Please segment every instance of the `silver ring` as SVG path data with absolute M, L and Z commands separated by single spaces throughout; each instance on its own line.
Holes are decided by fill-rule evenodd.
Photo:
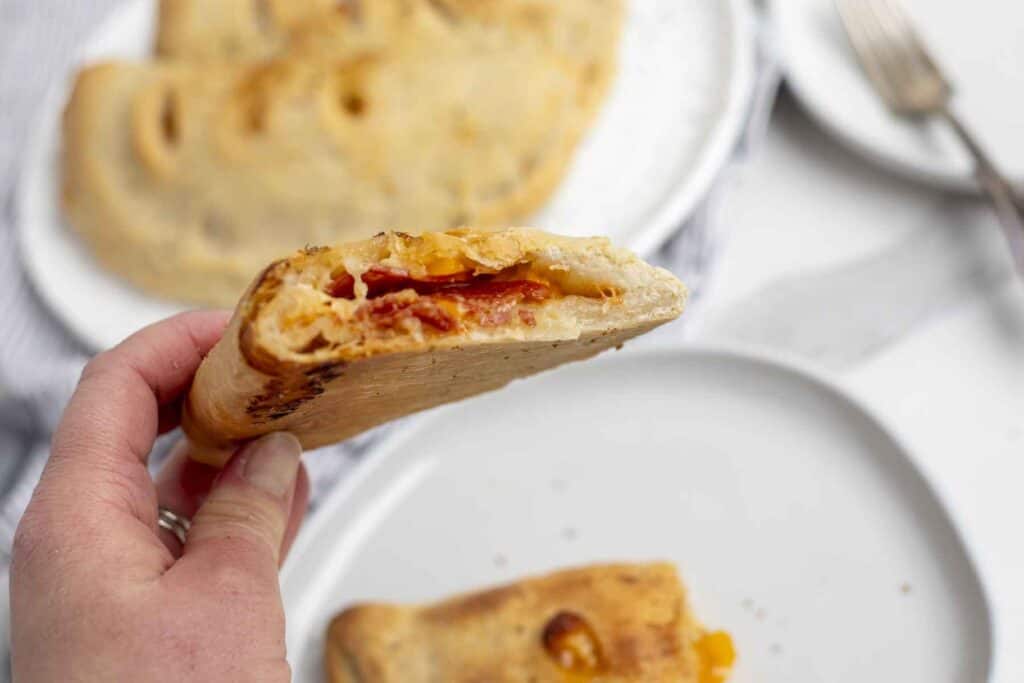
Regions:
M 159 507 L 157 524 L 161 528 L 173 534 L 182 545 L 185 545 L 188 533 L 191 527 L 191 521 L 187 518 L 179 515 L 164 507 Z

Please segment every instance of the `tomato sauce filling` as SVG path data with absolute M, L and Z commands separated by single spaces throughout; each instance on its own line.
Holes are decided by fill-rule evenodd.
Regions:
M 476 275 L 468 271 L 436 276 L 431 275 L 415 277 L 403 269 L 374 266 L 360 277 L 367 288 L 367 302 L 356 311 L 356 319 L 373 322 L 378 328 L 395 328 L 412 318 L 440 332 L 449 332 L 456 329 L 461 318 L 468 316 L 482 326 L 498 326 L 507 324 L 514 319 L 531 326 L 536 323 L 532 311 L 519 306 L 524 303 L 539 303 L 551 297 L 553 292 L 547 284 L 527 279 L 496 279 L 495 275 Z M 327 285 L 325 292 L 333 298 L 355 299 L 355 280 L 350 274 L 342 273 Z

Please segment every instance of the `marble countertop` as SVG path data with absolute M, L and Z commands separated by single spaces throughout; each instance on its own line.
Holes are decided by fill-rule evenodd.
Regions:
M 791 279 L 791 289 L 799 290 L 801 273 L 818 278 L 811 281 L 836 308 L 870 305 L 878 309 L 868 324 L 878 326 L 878 346 L 830 369 L 849 390 L 875 408 L 915 452 L 922 469 L 944 497 L 975 556 L 995 612 L 996 661 L 992 681 L 1024 681 L 1024 533 L 1024 496 L 1019 495 L 1024 473 L 1024 285 L 1010 277 L 998 227 L 983 203 L 970 196 L 950 196 L 891 175 L 859 159 L 822 134 L 788 97 L 782 97 L 763 147 L 743 170 L 720 210 L 729 235 L 713 286 L 705 301 L 705 314 L 713 320 L 783 277 Z M 930 278 L 944 286 L 932 301 L 898 298 L 900 285 Z M 829 274 L 859 263 L 864 282 L 855 287 L 841 277 L 833 287 L 820 287 Z M 883 259 L 894 250 L 906 255 L 889 270 L 869 267 L 873 259 Z M 950 239 L 917 251 L 917 242 L 944 230 Z M 981 264 L 992 277 L 976 278 L 977 270 L 963 269 L 965 259 Z M 892 277 L 892 299 L 877 296 L 890 285 L 883 277 Z M 904 304 L 919 309 L 909 314 L 896 308 Z M 843 345 L 842 335 L 829 343 Z

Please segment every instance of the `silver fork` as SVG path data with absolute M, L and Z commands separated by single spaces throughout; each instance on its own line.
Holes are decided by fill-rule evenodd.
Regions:
M 1018 274 L 1024 278 L 1024 203 L 984 150 L 949 106 L 953 89 L 929 54 L 905 12 L 896 0 L 835 0 L 838 10 L 853 47 L 867 75 L 882 98 L 895 113 L 912 118 L 939 117 L 947 121 L 974 159 L 976 179 L 993 204 L 1009 246 Z

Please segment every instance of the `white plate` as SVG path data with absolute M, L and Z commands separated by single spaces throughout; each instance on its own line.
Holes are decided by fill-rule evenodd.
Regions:
M 873 160 L 915 178 L 953 188 L 973 188 L 971 161 L 946 126 L 937 121 L 923 126 L 894 117 L 871 88 L 859 66 L 841 24 L 832 0 L 776 0 L 772 5 L 791 88 L 808 112 L 841 140 Z M 948 73 L 956 89 L 954 105 L 1009 176 L 1024 181 L 1024 71 L 1024 2 L 1002 0 L 902 0 L 936 59 Z
M 624 353 L 516 384 L 510 389 L 442 410 L 397 435 L 325 502 L 301 534 L 281 578 L 288 623 L 288 646 L 296 681 L 319 681 L 324 630 L 331 616 L 356 600 L 425 601 L 538 572 L 597 561 L 668 559 L 678 564 L 704 621 L 734 633 L 741 658 L 734 682 L 861 683 L 983 683 L 990 669 L 991 627 L 985 594 L 968 554 L 943 507 L 902 446 L 860 406 L 823 381 L 781 364 L 726 352 L 693 350 Z
M 579 151 L 573 169 L 548 207 L 528 224 L 568 234 L 606 234 L 644 254 L 652 251 L 684 220 L 708 188 L 740 134 L 752 85 L 754 52 L 749 13 L 744 0 L 632 0 L 628 17 L 618 79 L 600 118 Z M 151 299 L 98 268 L 89 254 L 64 225 L 59 206 L 59 118 L 74 73 L 70 73 L 48 99 L 29 149 L 19 198 L 21 241 L 27 270 L 41 296 L 74 333 L 96 349 L 110 346 L 141 326 L 180 310 L 178 305 Z M 90 39 L 79 62 L 113 57 L 145 58 L 152 41 L 154 0 L 136 0 L 115 13 Z

